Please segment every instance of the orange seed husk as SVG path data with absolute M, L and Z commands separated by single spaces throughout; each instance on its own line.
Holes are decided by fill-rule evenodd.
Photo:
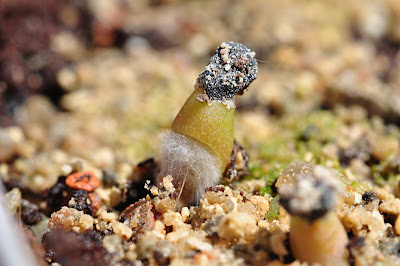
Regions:
M 72 174 L 67 177 L 65 181 L 66 185 L 73 189 L 84 190 L 88 192 L 92 192 L 93 191 L 100 186 L 100 182 L 97 178 L 93 171 L 80 171 L 82 172 L 77 172 Z
M 88 194 L 88 196 L 91 201 L 91 205 L 90 205 L 92 209 L 93 214 L 97 214 L 96 213 L 99 209 L 101 206 L 101 199 L 99 195 L 95 192 L 91 192 L 93 193 Z

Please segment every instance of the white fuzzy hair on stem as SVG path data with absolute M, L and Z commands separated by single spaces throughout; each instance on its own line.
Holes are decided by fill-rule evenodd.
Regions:
M 179 193 L 178 202 L 181 207 L 192 203 L 197 203 L 201 196 L 205 193 L 205 189 L 209 187 L 217 184 L 220 178 L 220 173 L 218 164 L 218 160 L 214 154 L 204 145 L 194 139 L 172 131 L 166 131 L 162 136 L 163 140 L 159 150 L 160 154 L 161 170 L 156 183 L 160 184 L 165 176 L 170 175 L 173 177 L 173 184 Z

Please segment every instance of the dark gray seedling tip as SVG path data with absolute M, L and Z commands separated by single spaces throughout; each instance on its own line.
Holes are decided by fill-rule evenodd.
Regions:
M 327 213 L 333 209 L 335 202 L 336 195 L 333 190 L 328 187 L 321 184 L 313 184 L 315 185 L 314 189 L 321 191 L 320 195 L 306 208 L 298 208 L 293 201 L 300 201 L 302 198 L 298 195 L 293 195 L 282 194 L 280 200 L 280 204 L 292 215 L 296 215 L 304 218 L 311 222 L 322 217 Z M 294 194 L 302 192 L 294 191 Z
M 243 94 L 252 81 L 256 79 L 258 74 L 258 63 L 254 57 L 255 53 L 242 44 L 233 42 L 224 42 L 218 48 L 208 64 L 198 78 L 205 89 L 206 93 L 211 100 L 217 100 L 230 99 L 239 93 L 239 95 Z
M 297 175 L 296 178 L 296 186 L 294 187 L 286 185 L 279 187 L 278 191 L 281 196 L 280 201 L 281 204 L 290 214 L 302 217 L 310 221 L 313 221 L 320 218 L 333 209 L 335 205 L 337 193 L 340 188 L 336 180 L 335 172 L 333 170 L 320 166 L 316 166 L 311 172 Z

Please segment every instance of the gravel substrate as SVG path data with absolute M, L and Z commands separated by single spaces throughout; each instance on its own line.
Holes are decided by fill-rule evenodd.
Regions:
M 37 47 L 16 45 L 20 37 L 17 26 L 8 42 L 0 35 L 0 121 L 4 121 L 0 128 L 0 177 L 7 190 L 5 202 L 24 230 L 40 265 L 306 265 L 293 246 L 292 222 L 301 217 L 311 222 L 328 216 L 337 218 L 347 237 L 340 253 L 332 262 L 343 265 L 400 265 L 400 52 L 400 0 L 306 1 L 189 1 L 169 0 L 149 1 L 87 0 L 83 6 L 71 1 L 61 7 L 49 0 L 49 17 L 39 19 L 34 7 L 12 6 L 8 0 L 0 3 L 0 14 L 19 14 L 13 18 L 4 16 L 0 21 L 26 21 L 23 14 L 30 14 L 32 28 L 26 28 L 38 42 Z M 217 186 L 207 188 L 197 204 L 179 208 L 172 176 L 161 177 L 162 185 L 158 185 L 160 135 L 170 127 L 173 119 L 192 92 L 197 78 L 220 44 L 229 41 L 242 43 L 257 54 L 258 77 L 236 101 L 235 124 L 235 145 L 231 162 Z M 33 26 L 52 25 L 47 33 Z M 321 185 L 321 179 L 325 173 L 330 180 L 328 185 Z M 4 23 L 0 23 L 0 34 L 9 33 Z M 325 251 L 311 250 L 311 258 L 316 254 Z M 51 89 L 58 91 L 54 99 Z M 314 174 L 315 180 L 306 182 Z

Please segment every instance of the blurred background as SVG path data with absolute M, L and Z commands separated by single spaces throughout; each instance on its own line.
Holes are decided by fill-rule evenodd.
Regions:
M 293 158 L 279 158 L 279 151 L 285 141 L 281 139 L 271 146 L 271 138 L 282 133 L 282 123 L 298 129 L 307 138 L 316 133 L 315 129 L 325 132 L 324 139 L 330 139 L 338 115 L 343 121 L 379 117 L 376 123 L 400 125 L 400 0 L 324 0 L 239 1 L 175 0 L 2 0 L 0 4 L 0 143 L 0 161 L 5 162 L 32 184 L 32 188 L 40 190 L 54 183 L 62 165 L 74 158 L 82 158 L 97 169 L 111 168 L 118 172 L 129 171 L 129 165 L 154 155 L 160 131 L 169 127 L 172 120 L 192 90 L 197 76 L 222 41 L 241 42 L 254 51 L 259 62 L 259 77 L 250 87 L 248 92 L 237 99 L 237 137 L 252 153 L 253 158 L 272 160 L 289 161 Z M 293 125 L 302 121 L 299 117 L 320 110 L 328 111 L 329 116 L 306 116 L 312 127 Z M 292 149 L 282 149 L 285 154 Z

